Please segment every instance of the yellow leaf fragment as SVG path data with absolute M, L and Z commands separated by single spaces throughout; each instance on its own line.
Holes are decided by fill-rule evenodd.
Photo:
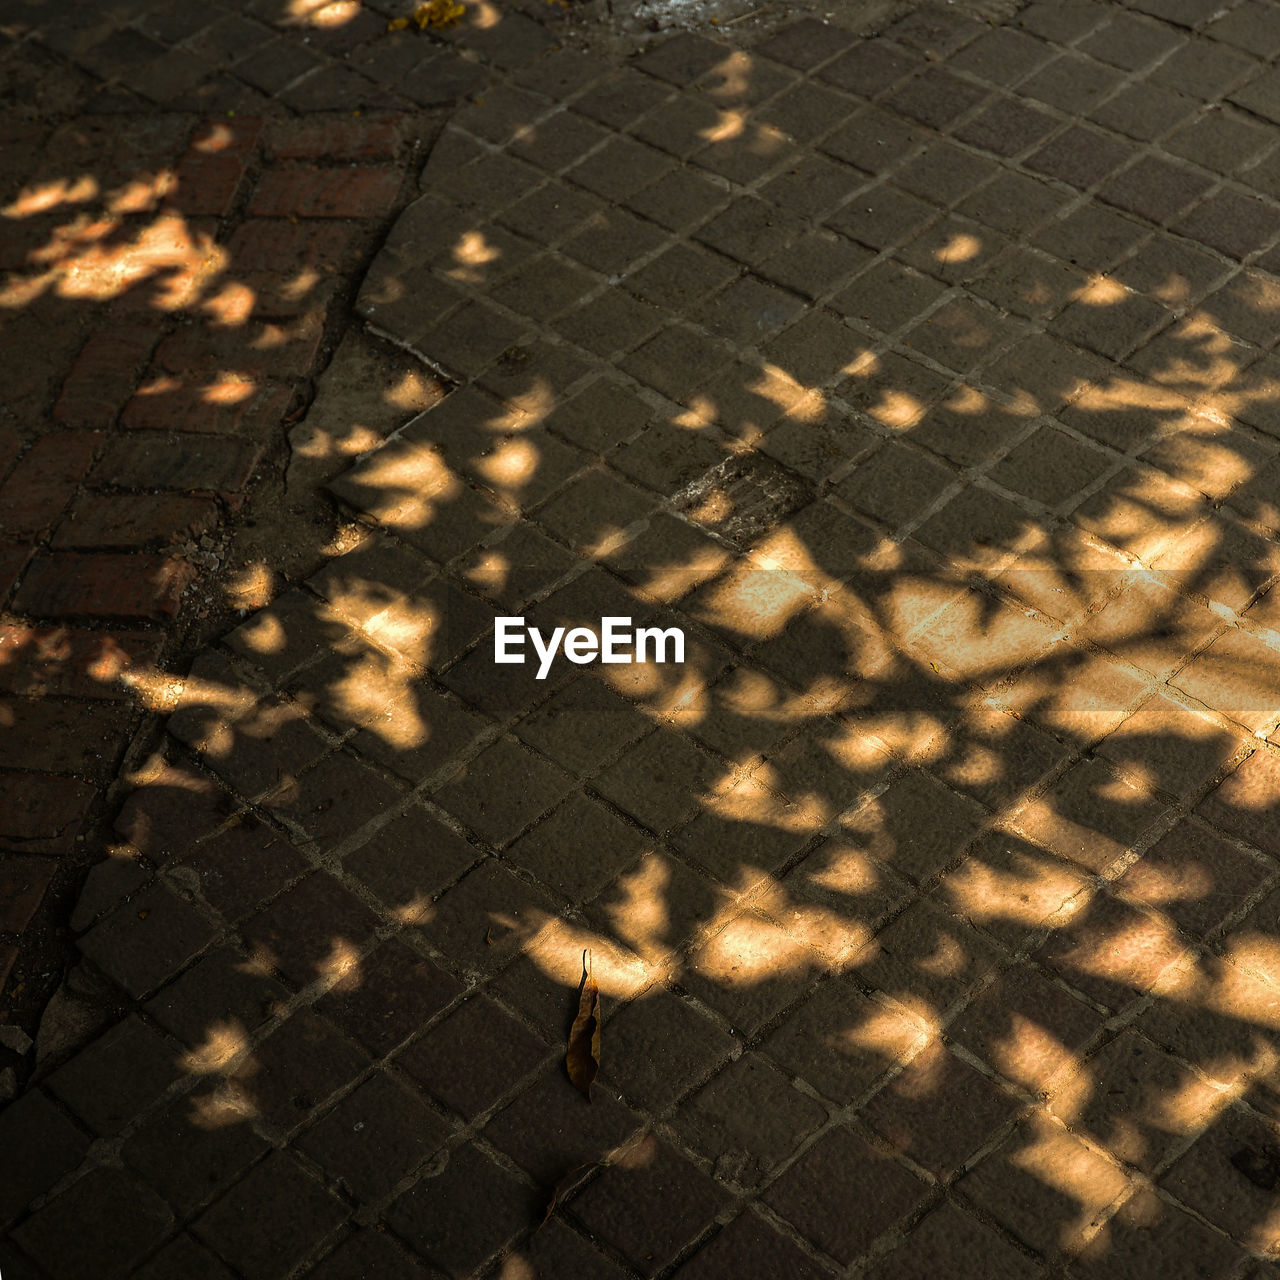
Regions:
M 590 1101 L 590 1087 L 599 1069 L 601 1042 L 599 988 L 590 970 L 590 952 L 585 952 L 584 967 L 579 996 L 579 1008 L 570 1032 L 565 1061 L 569 1077 L 574 1086 Z
M 454 0 L 428 0 L 414 9 L 412 19 L 420 30 L 433 29 L 443 29 L 456 24 L 465 12 L 465 5 Z

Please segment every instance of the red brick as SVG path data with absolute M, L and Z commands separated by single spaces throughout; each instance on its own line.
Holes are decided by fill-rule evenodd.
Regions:
M 253 116 L 208 122 L 196 129 L 189 147 L 176 169 L 176 185 L 166 203 L 186 214 L 222 217 L 229 213 L 249 165 L 263 122 Z
M 209 498 L 169 495 L 91 495 L 78 500 L 57 530 L 51 545 L 58 549 L 78 548 L 95 549 L 160 546 L 200 535 L 216 526 L 219 518 L 218 506 Z
M 0 932 L 21 933 L 39 908 L 57 864 L 49 859 L 33 856 L 0 854 Z
M 349 161 L 393 159 L 401 136 L 399 116 L 360 119 L 320 116 L 312 118 L 284 120 L 273 125 L 264 146 L 264 152 L 271 159 L 297 160 L 302 159 Z
M 65 431 L 41 438 L 20 461 L 0 490 L 0 528 L 19 533 L 40 533 L 51 527 L 61 514 L 92 464 L 94 456 L 104 437 L 94 432 Z
M 188 562 L 155 554 L 51 552 L 39 555 L 29 569 L 14 601 L 15 610 L 38 618 L 82 617 L 166 620 L 174 615 L 184 590 L 196 576 L 196 570 Z
M 93 334 L 82 349 L 73 366 L 53 411 L 56 421 L 88 426 L 110 426 L 126 401 L 160 335 L 158 328 L 152 325 L 135 323 L 116 323 Z
M 401 175 L 393 169 L 354 166 L 346 169 L 305 168 L 269 171 L 262 176 L 251 200 L 249 213 L 261 216 L 360 218 L 386 216 L 394 206 L 401 182 Z
M 5 600 L 21 574 L 34 548 L 29 545 L 0 540 L 0 604 Z
M 184 326 L 161 344 L 157 351 L 157 361 L 163 369 L 175 374 L 193 376 L 214 368 L 233 370 L 241 374 L 286 377 L 308 376 L 314 369 L 323 337 L 324 310 L 317 305 L 297 319 L 282 323 L 260 321 L 230 329 L 195 324 Z
M 97 793 L 93 786 L 78 779 L 26 772 L 0 771 L 0 813 L 3 826 L 0 837 L 26 852 L 60 854 L 70 849 L 84 824 Z
M 331 271 L 350 265 L 358 254 L 362 238 L 359 229 L 334 223 L 292 222 L 274 219 L 251 219 L 242 223 L 232 236 L 227 246 L 231 269 L 236 272 L 267 270 L 294 275 L 300 270 L 312 268 Z
M 61 698 L 0 698 L 0 768 L 27 768 L 50 774 L 75 774 L 108 781 L 134 714 L 131 706 L 123 708 L 102 701 L 86 702 Z
M 288 411 L 296 393 L 291 386 L 270 382 L 262 383 L 223 374 L 204 384 L 186 383 L 177 378 L 160 376 L 141 387 L 126 406 L 120 424 L 128 429 L 226 434 L 241 433 L 259 436 L 277 426 Z
M 63 627 L 39 628 L 16 623 L 0 626 L 0 693 L 34 696 L 60 695 L 73 697 L 118 699 L 126 697 L 126 689 L 115 677 L 132 664 L 154 664 L 158 659 L 164 639 L 157 634 L 132 631 L 112 632 Z
M 111 442 L 93 474 L 94 483 L 128 489 L 228 493 L 247 487 L 263 447 L 248 440 L 195 435 L 174 437 L 166 434 L 139 431 Z
M 15 430 L 11 428 L 0 429 L 0 481 L 6 476 L 21 452 L 24 442 L 23 437 Z

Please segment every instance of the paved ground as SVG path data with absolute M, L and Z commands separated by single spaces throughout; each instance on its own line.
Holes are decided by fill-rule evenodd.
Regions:
M 0 1268 L 12 1276 L 727 1276 L 1262 1277 L 1280 1274 L 1280 622 L 1270 585 L 1279 574 L 1280 4 L 1034 3 L 997 22 L 924 7 L 874 35 L 806 18 L 741 43 L 708 28 L 625 58 L 571 48 L 557 13 L 483 8 L 442 38 L 385 30 L 393 9 L 251 3 L 215 10 L 7 5 L 6 349 L 18 352 L 4 426 L 5 738 L 7 996 L 21 1015 L 60 925 L 80 957 L 33 1049 L 7 1027 L 13 1101 L 0 1116 Z M 494 616 L 519 614 L 543 629 L 619 616 L 688 632 L 684 664 L 495 666 Z M 586 951 L 603 996 L 602 1067 L 589 1105 L 566 1081 L 562 1059 Z M 300 536 L 288 500 L 326 480 L 340 515 Z

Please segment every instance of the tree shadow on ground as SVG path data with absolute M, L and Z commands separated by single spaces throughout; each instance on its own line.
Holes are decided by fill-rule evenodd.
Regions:
M 563 1274 L 567 1256 L 654 1273 L 691 1254 L 687 1275 L 770 1249 L 804 1275 L 862 1260 L 884 1275 L 950 1232 L 1024 1275 L 1040 1257 L 1080 1275 L 1118 1273 L 1152 1241 L 1206 1268 L 1274 1252 L 1276 880 L 1275 510 L 1270 357 L 1247 341 L 1266 273 L 1206 292 L 1156 263 L 1193 247 L 1109 210 L 1131 237 L 1108 267 L 1073 260 L 1062 191 L 1036 244 L 1002 247 L 1006 201 L 887 233 L 866 218 L 797 229 L 774 264 L 740 211 L 708 243 L 632 213 L 551 216 L 573 185 L 572 157 L 527 159 L 567 136 L 524 128 L 503 151 L 478 146 L 479 125 L 512 110 L 500 100 L 446 134 L 427 196 L 402 219 L 366 285 L 365 312 L 466 383 L 335 482 L 337 497 L 372 526 L 364 541 L 248 619 L 193 664 L 168 729 L 175 743 L 124 804 L 116 828 L 127 846 L 95 871 L 82 948 L 145 1012 L 47 1081 L 76 1114 L 101 1062 L 166 1061 L 121 1156 L 208 1244 L 243 1263 L 274 1260 L 233 1228 L 267 1190 L 374 1215 L 447 1273 Z M 690 150 L 678 173 L 765 174 L 782 127 L 801 128 L 782 69 L 735 54 L 631 145 Z M 687 633 L 683 663 L 502 668 L 492 660 L 496 615 L 552 630 L 618 616 Z M 557 1061 L 586 950 L 607 1002 L 601 1084 L 590 1110 L 566 1086 Z M 499 218 L 465 227 L 441 219 L 441 201 L 526 166 Z M 845 157 L 839 208 L 872 213 L 888 189 L 868 155 Z M 807 236 L 849 252 L 843 271 L 806 286 Z M 337 1139 L 365 1109 L 376 1118 L 376 1158 Z M 168 1159 L 176 1141 L 207 1143 L 197 1187 Z M 633 255 L 637 224 L 657 238 L 641 265 L 613 280 L 618 242 Z M 536 1200 L 572 1170 L 551 1228 L 534 1236 Z M 335 1178 L 344 1200 L 306 1180 L 297 1153 Z M 916 123 L 885 169 L 936 140 Z M 43 1207 L 14 1236 L 40 1244 Z M 712 1221 L 746 1205 L 730 1227 L 700 1240 Z M 683 317 L 662 330 L 655 300 Z

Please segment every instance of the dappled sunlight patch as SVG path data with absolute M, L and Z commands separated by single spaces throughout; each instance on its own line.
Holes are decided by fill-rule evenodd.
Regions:
M 191 1096 L 188 1118 L 193 1127 L 206 1131 L 216 1130 L 251 1121 L 258 1117 L 259 1110 L 245 1089 L 237 1081 L 225 1081 L 212 1092 Z
M 310 26 L 322 29 L 331 29 L 343 26 L 355 20 L 360 14 L 362 7 L 361 0 L 287 0 L 285 16 L 289 24 Z
M 454 265 L 442 274 L 461 283 L 480 284 L 484 282 L 486 274 L 484 269 L 501 258 L 501 250 L 489 242 L 481 230 L 467 230 L 460 235 L 452 250 Z
M 1093 275 L 1086 284 L 1072 295 L 1073 300 L 1092 307 L 1105 307 L 1117 305 L 1124 302 L 1131 296 L 1129 290 L 1112 278 L 1100 275 Z
M 506 439 L 488 450 L 475 461 L 475 469 L 481 478 L 500 491 L 513 495 L 535 478 L 540 458 L 538 447 L 529 439 Z
M 735 912 L 729 907 L 729 918 L 721 923 L 712 922 L 710 935 L 694 949 L 689 966 L 704 978 L 730 988 L 748 987 L 790 976 L 802 975 L 815 967 L 815 957 L 809 948 L 789 936 L 771 922 L 752 912 Z
M 1047 854 L 1037 853 L 1013 838 L 1005 842 L 996 832 L 940 883 L 941 892 L 963 916 L 985 926 L 1000 922 L 1034 928 L 1053 918 L 1064 922 L 1088 900 L 1084 878 L 1066 864 Z
M 114 679 L 127 687 L 139 703 L 149 711 L 158 714 L 168 714 L 176 710 L 184 694 L 187 682 L 181 678 L 158 670 L 121 664 L 106 655 L 88 669 L 90 675 L 105 682 Z
M 755 639 L 763 639 L 780 633 L 790 621 L 805 609 L 813 599 L 813 590 L 803 579 L 784 572 L 739 568 L 700 592 L 692 609 L 693 615 L 705 624 Z
M 604 908 L 615 934 L 638 954 L 652 961 L 669 950 L 666 940 L 671 921 L 667 900 L 672 878 L 670 865 L 664 857 L 656 853 L 647 853 L 635 870 L 620 876 L 616 882 L 617 897 Z
M 874 1054 L 889 1064 L 904 1064 L 941 1037 L 942 1029 L 933 1010 L 915 1001 L 882 1002 L 859 1024 L 827 1037 L 827 1041 L 832 1047 L 845 1052 L 854 1049 Z
M 577 988 L 582 976 L 582 959 L 584 952 L 590 952 L 592 975 L 602 994 L 617 999 L 626 999 L 638 995 L 663 975 L 655 965 L 605 936 L 585 927 L 561 920 L 552 920 L 547 922 L 523 948 L 524 954 L 546 975 L 565 987 Z
M 99 194 L 99 184 L 91 175 L 82 175 L 75 179 L 54 180 L 22 191 L 12 202 L 0 209 L 0 216 L 10 219 L 21 219 L 47 213 L 64 204 L 81 204 L 92 200 Z
M 224 1022 L 211 1024 L 203 1040 L 180 1058 L 180 1065 L 185 1072 L 198 1075 L 222 1075 L 243 1074 L 241 1059 L 248 1049 L 250 1041 L 245 1027 L 237 1019 Z
M 258 610 L 269 604 L 275 595 L 275 574 L 265 562 L 257 562 L 247 565 L 228 581 L 224 589 L 227 601 L 231 607 L 244 610 Z
M 980 238 L 970 233 L 957 232 L 950 235 L 945 243 L 933 252 L 934 259 L 940 263 L 950 265 L 971 261 L 978 257 L 982 250 L 982 242 Z

